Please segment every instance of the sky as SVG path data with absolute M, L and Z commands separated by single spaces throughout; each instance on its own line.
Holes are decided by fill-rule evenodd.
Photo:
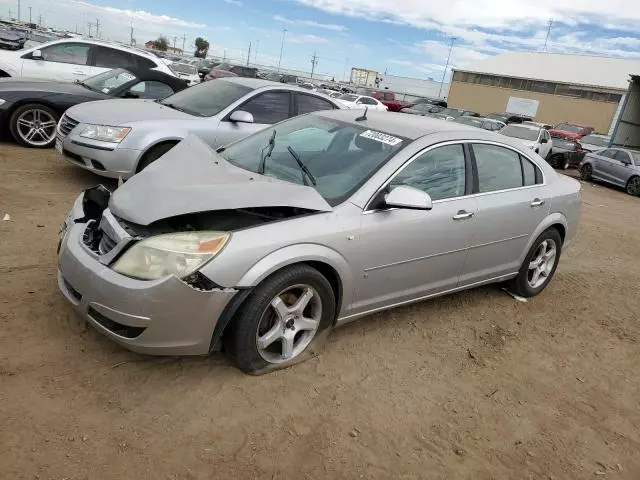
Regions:
M 312 56 L 316 55 L 316 72 L 342 78 L 353 67 L 366 68 L 389 74 L 441 80 L 452 40 L 453 44 L 450 66 L 462 68 L 490 56 L 513 50 L 543 51 L 551 19 L 552 23 L 546 48 L 549 52 L 640 58 L 640 6 L 633 0 L 360 0 L 21 0 L 21 18 L 28 21 L 30 5 L 33 23 L 42 15 L 43 25 L 87 33 L 91 22 L 91 32 L 95 34 L 95 22 L 99 21 L 101 37 L 128 42 L 132 26 L 133 36 L 140 45 L 163 34 L 180 49 L 184 41 L 187 52 L 192 50 L 195 37 L 202 36 L 211 43 L 210 54 L 245 62 L 251 42 L 251 63 L 277 65 L 282 45 L 282 66 L 307 71 L 311 69 Z M 18 0 L 0 0 L 0 18 L 17 17 Z

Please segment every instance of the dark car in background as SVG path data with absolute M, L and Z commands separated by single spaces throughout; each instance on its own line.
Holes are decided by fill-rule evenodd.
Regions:
M 60 118 L 67 109 L 78 104 L 91 101 L 119 98 L 149 99 L 154 100 L 162 99 L 186 88 L 187 83 L 176 77 L 154 70 L 145 70 L 141 71 L 120 69 L 113 69 L 82 81 L 71 83 L 67 82 L 0 79 L 0 128 L 9 130 L 16 141 L 22 145 L 34 148 L 45 148 L 53 146 L 56 136 L 56 127 Z
M 212 69 L 216 67 L 220 63 L 210 60 L 203 60 L 198 62 L 195 66 L 201 79 L 203 79 Z
M 450 108 L 444 108 L 438 112 L 430 114 L 431 117 L 450 121 L 462 116 L 479 117 L 481 116 L 476 112 L 471 111 L 462 109 Z
M 526 121 L 532 121 L 531 117 L 516 114 L 502 113 L 492 113 L 485 116 L 487 118 L 500 121 L 506 124 L 514 123 L 518 123 L 518 124 L 522 123 Z
M 414 101 L 413 104 L 414 105 L 428 104 L 440 106 L 445 108 L 448 106 L 447 101 L 442 99 L 428 98 L 421 98 Z
M 462 116 L 453 120 L 454 122 L 479 128 L 490 131 L 498 131 L 506 126 L 502 121 L 482 117 Z
M 24 33 L 11 30 L 7 28 L 0 27 L 0 49 L 13 50 L 18 50 L 24 48 L 25 42 L 27 41 L 27 37 Z
M 443 107 L 426 103 L 417 104 L 407 108 L 401 109 L 400 112 L 410 114 L 417 115 L 426 116 L 437 113 L 442 111 L 446 107 Z
M 581 144 L 581 143 L 576 140 L 568 139 L 560 135 L 551 135 L 552 141 L 552 149 L 550 154 L 547 159 L 548 163 L 554 168 L 559 169 L 577 168 L 586 153 Z
M 580 139 L 580 143 L 583 149 L 587 152 L 591 152 L 599 150 L 608 147 L 611 141 L 611 137 L 606 135 L 594 134 L 590 134 L 585 136 Z
M 258 78 L 258 69 L 256 68 L 239 65 L 232 65 L 228 63 L 221 63 L 213 68 L 204 78 L 205 81 L 211 80 L 219 78 L 230 77 Z

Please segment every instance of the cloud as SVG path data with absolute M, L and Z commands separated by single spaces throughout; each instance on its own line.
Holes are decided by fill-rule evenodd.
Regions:
M 332 24 L 326 24 L 317 22 L 310 20 L 289 19 L 281 15 L 274 15 L 273 19 L 280 22 L 291 25 L 298 25 L 329 30 L 333 31 L 342 32 L 346 31 L 348 28 L 342 25 Z
M 329 39 L 324 37 L 318 36 L 311 34 L 296 34 L 287 32 L 287 34 L 285 38 L 285 42 L 300 44 L 310 43 L 315 44 L 323 44 L 331 42 Z
M 243 6 L 243 3 L 239 0 L 222 0 L 225 2 L 229 4 L 235 5 L 238 6 Z
M 138 21 L 143 24 L 148 24 L 161 25 L 186 28 L 199 29 L 207 28 L 207 24 L 198 23 L 180 19 L 166 15 L 159 15 L 140 10 L 123 9 L 107 6 L 101 6 L 79 0 L 62 0 L 62 4 L 67 4 L 69 8 L 79 8 L 83 10 L 122 18 L 131 19 Z

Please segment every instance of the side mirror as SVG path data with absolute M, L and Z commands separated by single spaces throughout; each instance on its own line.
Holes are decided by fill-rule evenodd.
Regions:
M 231 122 L 238 123 L 254 123 L 254 119 L 252 114 L 248 112 L 240 110 L 235 110 L 229 118 Z
M 433 206 L 432 200 L 429 194 L 423 191 L 413 187 L 400 185 L 392 189 L 389 193 L 384 196 L 385 207 L 406 209 L 425 210 L 431 210 Z
M 35 60 L 43 60 L 42 51 L 38 49 L 36 50 L 34 50 L 31 54 L 31 58 Z
M 542 144 L 548 143 L 548 140 L 546 138 L 542 138 L 540 141 L 541 145 Z

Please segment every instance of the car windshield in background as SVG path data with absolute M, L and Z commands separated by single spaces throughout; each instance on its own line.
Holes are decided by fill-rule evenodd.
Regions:
M 569 132 L 574 133 L 580 133 L 583 129 L 584 127 L 576 125 L 568 124 L 563 124 L 565 123 L 557 125 L 557 126 L 553 128 L 556 130 L 560 130 Z
M 581 143 L 585 143 L 593 145 L 605 147 L 608 146 L 610 139 L 608 138 L 600 137 L 592 135 L 586 135 L 588 136 L 584 136 L 581 140 Z
M 357 95 L 349 94 L 344 94 L 338 97 L 339 100 L 344 100 L 349 102 L 353 102 L 357 100 L 358 96 Z
M 113 90 L 119 88 L 124 85 L 137 80 L 137 77 L 129 71 L 122 69 L 114 69 L 97 75 L 87 79 L 81 83 L 92 89 L 103 93 L 108 94 Z
M 318 115 L 309 115 L 289 120 L 278 125 L 274 128 L 268 128 L 229 146 L 222 154 L 231 163 L 242 168 L 282 180 L 299 184 L 312 184 L 299 166 L 289 148 L 290 147 L 315 179 L 316 184 L 314 188 L 333 206 L 342 202 L 355 192 L 363 184 L 392 156 L 409 143 L 406 139 L 393 135 L 368 129 L 365 125 L 355 125 L 325 118 Z M 269 146 L 271 137 L 275 140 L 272 149 Z
M 634 160 L 634 162 L 636 166 L 640 166 L 640 152 L 629 152 L 631 153 Z
M 502 134 L 511 137 L 525 140 L 534 141 L 538 139 L 539 134 L 539 130 L 518 126 L 508 125 L 499 132 Z
M 572 140 L 568 140 L 563 137 L 554 135 L 550 136 L 552 137 L 553 147 L 557 148 L 574 149 L 576 148 L 576 143 Z
M 471 117 L 460 117 L 454 120 L 454 121 L 458 123 L 469 125 L 477 127 L 482 127 L 483 121 L 483 120 L 477 118 Z
M 508 120 L 508 117 L 506 115 L 496 114 L 490 114 L 486 116 L 486 118 L 500 121 L 504 123 Z
M 434 105 L 425 103 L 421 104 L 418 104 L 414 105 L 409 109 L 413 110 L 426 113 L 435 113 L 434 109 Z
M 180 63 L 176 63 L 174 64 L 170 64 L 169 67 L 172 71 L 179 73 L 193 74 L 197 74 L 197 71 L 195 66 L 193 65 Z
M 160 103 L 192 115 L 204 117 L 208 117 L 216 115 L 232 103 L 238 100 L 251 91 L 252 89 L 248 87 L 219 79 L 220 80 L 202 83 L 181 91 L 164 99 Z
M 449 116 L 455 118 L 462 116 L 463 112 L 459 110 L 455 109 L 445 108 L 443 109 L 438 111 L 437 113 L 442 115 L 445 116 Z

